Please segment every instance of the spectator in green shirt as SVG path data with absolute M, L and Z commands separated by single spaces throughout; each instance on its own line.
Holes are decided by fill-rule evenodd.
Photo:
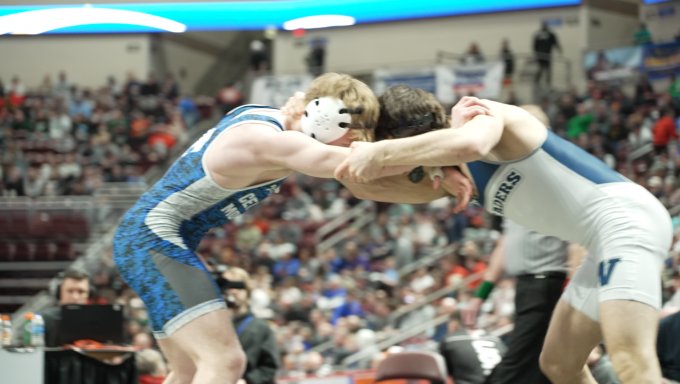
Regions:
M 651 34 L 644 23 L 640 23 L 640 27 L 634 34 L 634 41 L 635 45 L 640 45 L 651 44 L 652 42 L 652 38 Z
M 582 133 L 588 133 L 590 124 L 595 120 L 593 116 L 581 103 L 577 107 L 577 115 L 568 120 L 567 125 L 567 139 L 576 139 Z
M 676 75 L 672 74 L 671 76 L 670 74 L 670 83 L 668 91 L 672 98 L 676 100 L 680 99 L 680 79 L 677 79 Z

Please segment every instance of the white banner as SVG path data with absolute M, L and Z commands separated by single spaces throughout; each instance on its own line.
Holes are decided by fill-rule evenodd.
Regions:
M 441 65 L 436 67 L 437 87 L 436 95 L 440 102 L 447 104 L 453 104 L 461 97 L 470 95 L 471 93 L 480 98 L 498 99 L 500 96 L 504 71 L 504 62 L 487 62 L 489 63 L 456 66 L 452 67 Z
M 313 80 L 312 75 L 283 75 L 279 76 L 265 76 L 258 78 L 253 82 L 250 104 L 258 104 L 276 107 L 282 107 L 289 98 L 299 91 L 305 92 Z
M 405 84 L 412 88 L 416 88 L 424 90 L 431 93 L 435 93 L 436 87 L 436 80 L 435 71 L 433 67 L 428 68 L 414 69 L 378 69 L 374 71 L 373 78 L 373 90 L 378 95 L 382 94 L 390 86 L 398 84 Z

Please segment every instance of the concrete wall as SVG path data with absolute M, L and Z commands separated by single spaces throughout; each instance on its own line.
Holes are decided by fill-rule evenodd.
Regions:
M 640 18 L 645 21 L 655 41 L 660 42 L 672 40 L 674 36 L 680 33 L 680 1 L 672 1 L 657 4 L 643 5 L 640 8 Z
M 639 26 L 639 15 L 622 14 L 595 8 L 588 8 L 588 14 L 589 16 L 587 46 L 588 49 L 605 49 L 629 45 L 633 44 L 633 35 Z
M 328 40 L 326 61 L 328 70 L 354 73 L 371 70 L 377 67 L 405 68 L 434 63 L 437 51 L 442 50 L 450 52 L 462 53 L 467 50 L 471 42 L 475 41 L 486 55 L 497 54 L 500 49 L 500 43 L 503 38 L 509 39 L 511 47 L 516 53 L 529 53 L 532 49 L 532 38 L 543 19 L 560 20 L 561 24 L 553 29 L 558 36 L 568 59 L 577 59 L 585 42 L 585 31 L 580 26 L 580 7 L 559 8 L 417 20 L 359 25 L 350 27 L 309 30 L 304 38 L 296 38 L 287 32 L 281 32 L 275 42 L 274 53 L 274 65 L 276 73 L 296 73 L 304 70 L 304 59 L 309 50 L 309 41 L 317 37 L 323 37 Z
M 80 35 L 37 36 L 0 36 L 0 51 L 2 56 L 0 66 L 0 77 L 7 83 L 13 76 L 18 75 L 26 87 L 35 87 L 41 83 L 45 75 L 51 75 L 53 82 L 61 70 L 65 71 L 70 81 L 83 87 L 98 87 L 104 85 L 108 76 L 113 75 L 121 82 L 126 78 L 128 72 L 133 72 L 140 78 L 145 78 L 150 69 L 150 60 L 149 51 L 150 41 L 148 35 L 131 34 L 127 35 L 98 35 L 94 36 Z

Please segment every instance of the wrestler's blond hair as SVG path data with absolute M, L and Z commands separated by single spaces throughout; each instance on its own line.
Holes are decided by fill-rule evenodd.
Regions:
M 317 77 L 312 83 L 306 93 L 305 98 L 305 105 L 316 98 L 325 97 L 332 97 L 342 100 L 348 109 L 354 109 L 361 108 L 362 113 L 358 114 L 352 114 L 352 124 L 364 128 L 351 128 L 351 134 L 350 138 L 355 141 L 373 142 L 375 138 L 374 130 L 377 124 L 380 108 L 377 98 L 371 89 L 364 83 L 348 75 L 329 72 Z
M 235 267 L 229 267 L 222 275 L 225 279 L 230 280 L 239 281 L 243 281 L 249 294 L 252 289 L 252 284 L 250 276 L 248 272 L 241 268 Z

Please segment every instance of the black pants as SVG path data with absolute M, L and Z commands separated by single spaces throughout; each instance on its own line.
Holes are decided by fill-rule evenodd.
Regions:
M 547 80 L 547 84 L 550 85 L 551 83 L 551 62 L 550 60 L 542 59 L 538 59 L 537 62 L 539 66 L 535 79 L 535 83 L 538 84 L 540 83 L 540 79 L 543 73 L 544 72 L 545 72 Z
M 539 363 L 539 358 L 547 332 L 552 313 L 561 295 L 565 280 L 564 276 L 549 275 L 543 278 L 536 278 L 532 275 L 519 277 L 517 281 L 515 302 L 517 315 L 514 330 L 510 337 L 508 350 L 503 359 L 495 368 L 487 381 L 488 384 L 547 384 L 551 383 L 540 370 Z

